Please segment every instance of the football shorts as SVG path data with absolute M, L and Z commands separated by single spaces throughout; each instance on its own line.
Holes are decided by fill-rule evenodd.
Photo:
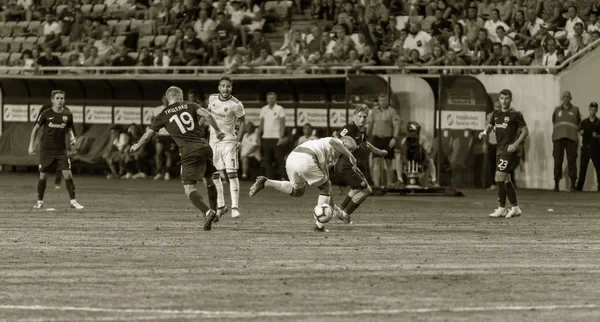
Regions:
M 392 138 L 393 137 L 380 137 L 374 136 L 372 142 L 373 146 L 381 150 L 384 150 L 388 152 L 387 156 L 383 157 L 386 159 L 394 159 L 394 147 L 390 148 L 389 145 Z M 373 155 L 374 158 L 379 158 L 381 157 L 374 154 Z
M 39 163 L 39 171 L 43 173 L 47 173 L 52 167 L 56 166 L 56 171 L 71 170 L 71 162 L 66 152 L 67 151 L 46 151 L 42 150 L 40 154 Z
M 213 150 L 209 147 L 205 147 L 200 149 L 183 154 L 181 158 L 181 181 L 185 184 L 193 184 L 206 178 L 210 178 L 216 170 L 212 162 Z
M 289 179 L 295 189 L 299 189 L 305 187 L 307 183 L 312 186 L 320 186 L 329 180 L 326 174 L 319 166 L 316 160 L 311 155 L 300 152 L 291 152 L 286 161 L 286 171 Z
M 218 142 L 213 145 L 213 161 L 214 165 L 217 170 L 238 170 L 239 166 L 238 155 L 238 147 L 239 145 L 237 141 L 227 141 L 223 142 Z
M 518 156 L 516 153 L 502 152 L 497 155 L 496 160 L 496 170 L 499 172 L 507 173 L 511 173 L 515 170 L 518 165 Z

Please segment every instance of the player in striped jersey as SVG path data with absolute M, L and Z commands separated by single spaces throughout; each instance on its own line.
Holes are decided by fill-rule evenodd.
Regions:
M 225 202 L 221 177 L 227 176 L 229 180 L 229 184 L 231 196 L 231 214 L 232 218 L 236 218 L 240 216 L 239 207 L 239 183 L 238 172 L 239 166 L 238 157 L 238 153 L 245 130 L 245 114 L 243 104 L 237 99 L 231 95 L 232 92 L 233 80 L 226 76 L 221 78 L 218 88 L 219 93 L 210 95 L 208 102 L 208 109 L 225 135 L 224 140 L 218 140 L 215 131 L 211 131 L 210 138 L 210 144 L 213 149 L 213 162 L 217 171 L 213 176 L 213 180 L 216 185 L 218 193 L 218 203 L 217 220 L 228 211 Z M 236 136 L 236 125 L 239 125 L 239 132 Z

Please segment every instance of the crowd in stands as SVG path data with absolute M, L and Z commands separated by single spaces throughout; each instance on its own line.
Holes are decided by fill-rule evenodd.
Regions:
M 289 12 L 274 9 L 260 0 L 220 0 L 214 3 L 208 0 L 107 0 L 103 1 L 83 0 L 5 0 L 0 18 L 3 22 L 0 43 L 0 51 L 24 54 L 0 56 L 6 65 L 30 67 L 41 66 L 224 66 L 229 73 L 238 72 L 240 66 L 265 66 L 280 65 L 299 68 L 303 73 L 311 66 L 345 65 L 355 67 L 378 65 L 391 66 L 556 66 L 600 38 L 599 0 L 481 0 L 477 1 L 463 0 L 312 0 L 309 8 L 300 0 L 292 6 L 295 11 L 310 12 L 312 20 L 308 27 L 298 28 L 292 25 Z M 262 33 L 266 30 L 274 30 L 283 24 L 284 42 L 280 48 L 274 48 Z M 488 72 L 512 73 L 520 70 L 498 68 Z M 422 69 L 414 72 L 437 73 L 441 71 Z M 463 73 L 461 69 L 450 69 L 447 73 Z

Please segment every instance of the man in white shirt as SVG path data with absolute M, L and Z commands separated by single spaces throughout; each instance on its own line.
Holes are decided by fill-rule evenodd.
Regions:
M 543 64 L 544 66 L 553 67 L 557 65 L 558 59 L 558 52 L 556 42 L 554 39 L 551 39 L 547 41 L 547 51 L 543 58 Z
M 420 29 L 420 24 L 412 22 L 409 28 L 409 33 L 403 45 L 404 53 L 405 57 L 410 57 L 410 51 L 414 50 L 418 51 L 422 59 L 426 59 L 430 52 L 430 42 L 432 38 L 428 33 Z
M 515 43 L 510 37 L 506 36 L 506 31 L 503 26 L 498 26 L 496 30 L 497 35 L 500 43 L 509 47 L 511 51 L 511 55 L 515 57 L 520 58 L 518 54 L 518 50 L 516 45 Z
M 262 159 L 263 166 L 268 178 L 275 178 L 274 174 L 273 163 L 276 162 L 280 176 L 284 179 L 287 177 L 285 167 L 285 112 L 284 108 L 276 103 L 277 95 L 273 92 L 267 93 L 267 105 L 263 106 L 260 113 L 259 137 L 261 137 Z
M 199 19 L 195 22 L 193 27 L 196 33 L 197 37 L 204 43 L 209 43 L 211 39 L 216 26 L 216 23 L 212 19 L 208 17 L 208 11 L 205 9 L 201 9 L 199 15 Z
M 491 19 L 487 20 L 484 25 L 484 27 L 488 32 L 488 36 L 492 42 L 500 42 L 496 32 L 498 27 L 501 26 L 503 27 L 505 31 L 510 29 L 510 28 L 507 24 L 500 20 L 499 14 L 499 10 L 497 9 L 492 9 L 491 12 Z
M 246 132 L 242 138 L 241 147 L 242 178 L 243 179 L 248 179 L 248 172 L 250 167 L 250 163 L 254 162 L 258 163 L 261 159 L 260 150 L 260 140 L 254 124 L 251 122 L 246 122 Z
M 60 24 L 56 21 L 55 17 L 51 14 L 46 14 L 45 17 L 45 21 L 41 24 L 40 29 L 40 36 L 47 36 L 53 34 L 56 36 L 60 36 L 62 32 L 62 28 Z
M 567 50 L 568 50 L 570 56 L 575 54 L 587 46 L 591 41 L 591 35 L 584 31 L 584 23 L 576 23 L 574 27 L 574 32 L 573 36 L 569 37 L 569 42 Z
M 575 24 L 580 23 L 584 24 L 583 23 L 583 22 L 577 15 L 577 7 L 576 7 L 572 5 L 568 9 L 567 15 L 568 19 L 567 20 L 565 26 L 566 35 L 557 36 L 557 38 L 563 39 L 566 38 L 571 38 L 575 33 L 575 29 L 574 31 Z

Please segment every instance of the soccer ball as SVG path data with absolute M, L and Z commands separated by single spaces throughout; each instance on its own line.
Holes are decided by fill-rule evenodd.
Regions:
M 322 205 L 317 205 L 314 209 L 314 215 L 317 221 L 321 223 L 326 223 L 330 221 L 332 219 L 333 215 L 333 211 L 332 207 L 328 204 L 320 204 Z

